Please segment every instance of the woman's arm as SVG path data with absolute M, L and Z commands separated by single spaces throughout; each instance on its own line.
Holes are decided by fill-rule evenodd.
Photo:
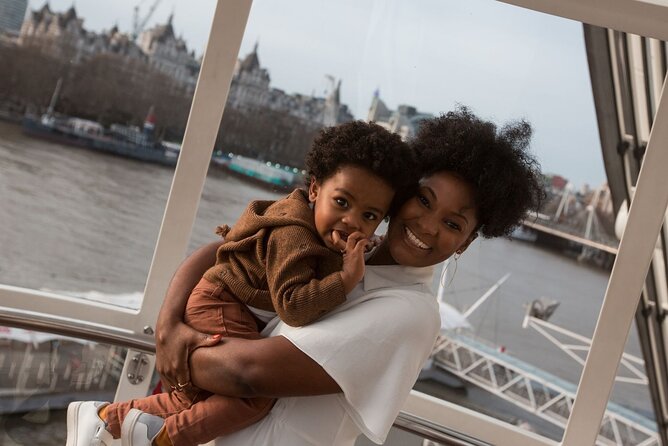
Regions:
M 225 339 L 217 346 L 218 340 L 191 328 L 183 322 L 183 316 L 189 295 L 207 269 L 215 263 L 217 249 L 224 242 L 218 241 L 201 247 L 182 262 L 172 279 L 159 314 L 156 332 L 156 367 L 168 386 L 192 381 L 199 387 L 214 393 L 243 397 L 264 396 L 268 397 L 299 396 L 334 393 L 340 392 L 338 385 L 318 364 L 282 336 L 257 340 Z M 190 369 L 187 361 L 190 353 Z
M 191 328 L 182 321 L 189 295 L 199 281 L 206 270 L 215 264 L 216 258 L 216 251 L 223 241 L 216 241 L 200 247 L 182 262 L 171 280 L 159 314 L 156 326 L 156 368 L 167 385 L 172 387 L 178 383 L 186 383 L 190 381 L 190 377 L 187 360 L 189 352 L 202 345 L 215 345 L 218 340 Z
M 307 396 L 338 393 L 342 391 L 334 379 L 329 376 L 322 367 L 283 336 L 276 336 L 257 340 L 251 340 L 228 338 L 222 340 L 220 344 L 210 347 L 196 349 L 190 356 L 191 379 L 196 386 L 214 393 L 239 397 L 266 397 Z

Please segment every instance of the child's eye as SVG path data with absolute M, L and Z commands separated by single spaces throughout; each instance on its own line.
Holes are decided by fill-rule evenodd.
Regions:
M 374 221 L 378 219 L 378 216 L 375 214 L 371 212 L 367 212 L 363 214 L 365 219 Z
M 426 196 L 422 195 L 423 194 L 418 194 L 417 197 L 421 204 L 425 206 L 425 207 L 429 207 L 430 204 L 429 201 Z
M 342 198 L 335 198 L 334 200 L 340 207 L 344 207 L 344 208 L 348 206 L 348 203 L 346 199 Z

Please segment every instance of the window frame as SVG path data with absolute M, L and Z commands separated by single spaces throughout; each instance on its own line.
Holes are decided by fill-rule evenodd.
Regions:
M 140 309 L 130 310 L 38 291 L 0 285 L 0 322 L 29 318 L 59 323 L 63 326 L 79 326 L 111 332 L 150 344 L 153 340 L 152 332 L 159 309 L 172 275 L 185 254 L 196 214 L 211 154 L 229 90 L 229 86 L 252 2 L 248 0 L 217 0 L 211 31 L 195 92 L 181 152 L 174 176 Z M 663 181 L 663 170 L 668 164 L 668 100 L 661 92 L 658 107 L 629 213 L 629 217 L 611 275 L 571 414 L 561 443 L 557 443 L 478 413 L 413 391 L 404 408 L 406 412 L 493 444 L 524 445 L 569 445 L 594 444 L 613 385 L 617 367 L 621 358 L 668 204 L 668 184 Z M 668 4 L 641 0 L 626 0 L 603 2 L 572 0 L 510 0 L 505 3 L 598 26 L 668 41 Z M 140 396 L 147 390 L 133 385 L 122 378 L 117 396 Z

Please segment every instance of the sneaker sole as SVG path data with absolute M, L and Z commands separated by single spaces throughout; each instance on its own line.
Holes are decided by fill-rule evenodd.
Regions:
M 132 435 L 133 433 L 139 417 L 143 412 L 136 409 L 131 409 L 126 416 L 122 424 L 121 429 L 121 446 L 134 446 Z
M 73 402 L 68 405 L 67 414 L 67 437 L 66 446 L 84 446 L 82 445 L 77 445 L 78 420 L 79 410 L 83 402 Z

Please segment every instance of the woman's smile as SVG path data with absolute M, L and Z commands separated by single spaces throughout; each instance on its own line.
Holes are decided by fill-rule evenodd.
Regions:
M 412 231 L 406 226 L 404 226 L 404 232 L 406 236 L 405 239 L 408 243 L 410 245 L 422 250 L 427 250 L 431 247 L 425 243 Z

